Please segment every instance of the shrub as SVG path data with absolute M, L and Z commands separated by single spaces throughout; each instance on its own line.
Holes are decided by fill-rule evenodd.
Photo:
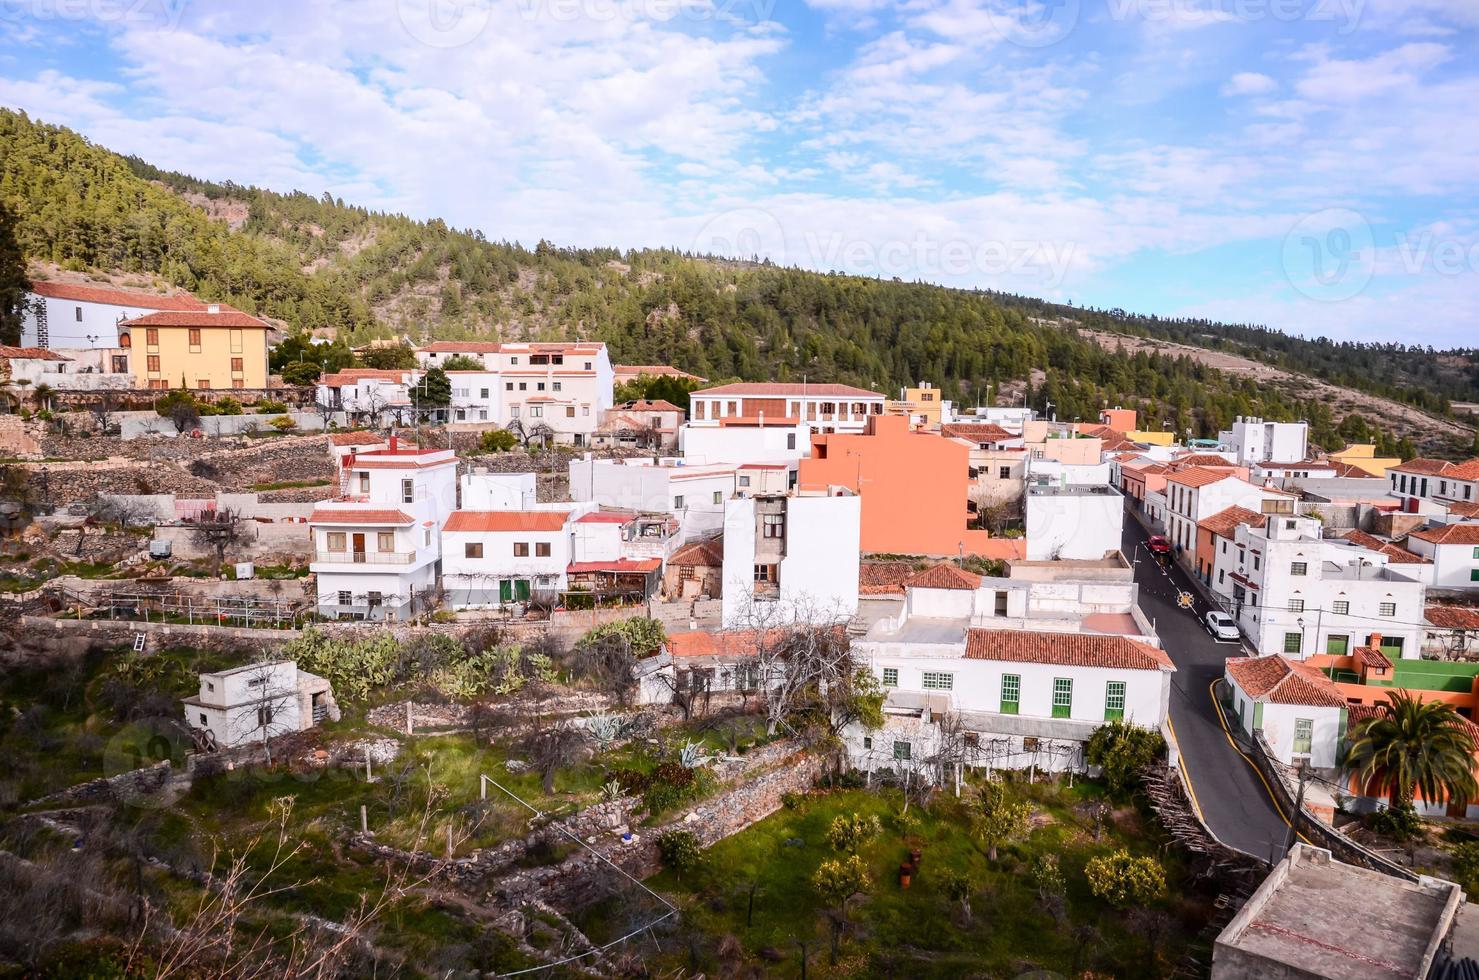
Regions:
M 243 414 L 243 408 L 241 402 L 234 397 L 226 396 L 217 401 L 214 406 L 218 414 L 225 416 L 238 416 Z
M 1030 875 L 1040 898 L 1043 902 L 1048 902 L 1066 893 L 1066 883 L 1060 867 L 1057 854 L 1048 853 L 1038 856 L 1033 862 L 1030 869 Z
M 1421 833 L 1422 823 L 1414 808 L 1409 805 L 1404 807 L 1387 807 L 1376 811 L 1368 816 L 1366 822 L 1367 827 L 1377 833 L 1399 841 L 1407 841 Z
M 1479 841 L 1469 841 L 1459 844 L 1453 851 L 1452 877 L 1470 895 L 1479 895 Z
M 641 658 L 656 652 L 666 638 L 665 628 L 660 620 L 643 617 L 633 617 L 628 619 L 610 622 L 592 628 L 577 641 L 577 646 L 589 646 L 612 635 L 619 635 L 626 639 L 634 656 Z
M 664 864 L 681 873 L 697 867 L 702 861 L 703 856 L 696 836 L 688 830 L 674 829 L 665 832 L 658 837 L 657 844 Z
M 862 846 L 882 831 L 881 820 L 875 815 L 867 817 L 855 812 L 849 815 L 839 815 L 834 818 L 827 832 L 827 840 L 834 850 L 855 855 Z
M 256 407 L 259 414 L 268 415 L 277 415 L 286 413 L 288 409 L 286 404 L 281 402 L 268 399 L 258 402 Z
M 481 434 L 478 450 L 481 453 L 490 453 L 505 452 L 512 449 L 519 443 L 515 434 L 505 429 L 492 429 Z
M 830 859 L 822 862 L 811 878 L 812 888 L 831 906 L 841 908 L 852 896 L 866 891 L 872 886 L 872 880 L 861 858 L 855 854 L 843 859 Z
M 1120 849 L 1109 855 L 1092 858 L 1084 870 L 1092 894 L 1117 908 L 1144 905 L 1165 894 L 1166 888 L 1165 872 L 1158 860 L 1151 857 L 1135 857 L 1126 850 Z
M 1116 719 L 1100 726 L 1090 738 L 1085 748 L 1086 762 L 1103 768 L 1103 777 L 1111 793 L 1117 796 L 1132 788 L 1138 778 L 1138 774 L 1165 751 L 1165 740 L 1159 732 Z
M 281 415 L 271 420 L 270 425 L 280 432 L 286 432 L 296 427 L 296 423 L 294 419 L 287 415 Z
M 794 810 L 799 809 L 804 799 L 804 795 L 793 792 L 784 792 L 781 797 L 781 802 L 783 807 L 790 810 Z

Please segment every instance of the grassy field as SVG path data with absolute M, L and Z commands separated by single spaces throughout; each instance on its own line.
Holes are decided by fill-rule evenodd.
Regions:
M 720 972 L 749 965 L 767 976 L 800 977 L 801 941 L 809 947 L 808 976 L 1009 977 L 1040 969 L 1074 976 L 1086 970 L 1117 976 L 1165 976 L 1207 919 L 1206 899 L 1185 893 L 1175 857 L 1166 858 L 1169 893 L 1148 909 L 1119 913 L 1091 894 L 1082 870 L 1089 858 L 1121 848 L 1161 857 L 1162 836 L 1148 818 L 1131 806 L 1114 807 L 1095 840 L 1093 806 L 1102 796 L 1097 784 L 1081 782 L 1071 789 L 1054 784 L 1014 785 L 1010 792 L 1032 803 L 1031 835 L 1001 849 L 995 863 L 969 831 L 968 814 L 956 799 L 945 797 L 901 820 L 902 796 L 895 790 L 854 790 L 812 795 L 709 849 L 700 868 L 683 874 L 666 870 L 649 883 L 684 907 L 683 921 L 676 931 L 695 930 L 703 939 L 695 943 L 665 941 L 660 951 L 643 945 L 640 955 L 655 966 Z M 827 844 L 826 831 L 836 816 L 854 813 L 880 817 L 884 831 L 860 851 L 873 882 L 869 891 L 852 906 L 837 965 L 831 965 L 825 904 L 812 888 L 811 878 L 821 861 L 838 856 Z M 1057 917 L 1040 902 L 1029 868 L 1040 855 L 1057 854 L 1066 886 L 1063 909 Z M 632 928 L 620 902 L 593 909 L 583 924 L 596 942 L 612 940 Z M 970 921 L 942 889 L 946 869 L 968 873 L 975 883 Z M 919 870 L 907 889 L 900 886 L 899 867 L 914 847 L 922 852 Z

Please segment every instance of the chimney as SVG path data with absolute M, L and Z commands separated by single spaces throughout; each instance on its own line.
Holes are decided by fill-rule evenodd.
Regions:
M 1370 637 L 1369 646 L 1370 648 L 1379 650 L 1381 648 L 1383 636 L 1379 633 L 1372 633 Z
M 389 451 L 393 452 L 397 451 L 398 445 L 398 437 L 394 434 L 392 434 L 389 439 Z
M 765 414 L 763 410 L 762 410 L 757 413 L 758 417 L 758 426 L 763 428 L 765 424 Z

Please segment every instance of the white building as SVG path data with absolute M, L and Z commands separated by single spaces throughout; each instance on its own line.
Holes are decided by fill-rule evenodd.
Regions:
M 451 386 L 451 393 L 448 414 L 450 423 L 481 423 L 504 424 L 505 416 L 503 405 L 503 385 L 501 376 L 493 371 L 453 370 L 446 372 Z
M 73 372 L 118 375 L 132 375 L 128 351 L 122 347 L 119 326 L 124 321 L 158 312 L 203 312 L 208 305 L 187 292 L 156 293 L 104 285 L 38 281 L 32 284 L 22 322 L 21 346 L 58 351 L 73 359 Z
M 580 513 L 566 508 L 494 511 L 460 510 L 452 514 L 443 528 L 443 586 L 448 604 L 454 608 L 493 608 L 538 598 L 551 598 L 567 589 L 567 570 L 574 557 L 574 535 L 571 522 Z
M 316 554 L 309 568 L 317 577 L 319 614 L 330 618 L 405 619 L 420 610 L 427 594 L 435 589 L 440 551 L 439 530 L 456 505 L 458 459 L 451 450 L 400 448 L 393 438 L 389 448 L 359 453 L 343 465 L 340 498 L 317 506 L 310 519 Z
M 737 469 L 733 464 L 688 465 L 686 460 L 666 458 L 655 460 L 645 458 L 597 459 L 588 457 L 569 463 L 569 490 L 572 501 L 596 503 L 604 509 L 670 513 L 679 520 L 682 541 L 706 536 L 719 530 L 724 522 L 725 502 L 737 491 Z
M 276 736 L 307 729 L 326 719 L 338 721 L 340 715 L 330 684 L 326 679 L 299 669 L 293 661 L 264 661 L 223 671 L 200 674 L 199 694 L 182 699 L 186 722 L 190 727 L 206 730 L 218 748 L 230 748 L 244 744 L 259 743 Z
M 678 438 L 680 448 L 685 460 L 697 464 L 709 464 L 793 461 L 811 455 L 810 429 L 806 423 L 797 420 L 754 418 L 723 418 L 689 422 L 680 427 Z
M 533 509 L 537 501 L 537 476 L 533 473 L 511 473 L 475 468 L 470 472 L 463 473 L 460 482 L 460 508 L 467 510 L 510 511 Z
M 381 424 L 407 413 L 412 407 L 411 390 L 419 380 L 420 373 L 412 370 L 352 368 L 322 376 L 317 383 L 316 402 L 333 410 L 345 412 L 350 418 L 365 418 L 372 424 Z
M 1459 463 L 1417 457 L 1387 471 L 1391 494 L 1399 499 L 1405 512 L 1451 515 L 1452 520 L 1479 516 L 1479 458 Z
M 773 383 L 735 383 L 693 391 L 690 396 L 690 419 L 696 423 L 738 418 L 758 419 L 762 417 L 770 423 L 803 423 L 812 431 L 862 433 L 869 415 L 883 415 L 886 401 L 884 394 L 841 384 Z
M 848 492 L 833 496 L 770 496 L 731 497 L 724 502 L 722 620 L 725 628 L 762 627 L 797 621 L 839 621 L 851 618 L 857 611 L 860 556 L 861 498 Z
M 996 406 L 952 406 L 953 411 L 947 412 L 942 422 L 958 422 L 962 423 L 979 422 L 995 424 L 1012 433 L 1020 435 L 1026 423 L 1034 420 L 1036 416 L 1034 409 L 1023 406 L 1000 407 Z
M 1167 474 L 1165 492 L 1166 502 L 1164 516 L 1167 537 L 1179 557 L 1206 580 L 1205 557 L 1197 554 L 1197 526 L 1199 522 L 1231 507 L 1240 507 L 1257 513 L 1272 514 L 1293 514 L 1296 494 L 1253 484 L 1225 470 L 1192 467 Z
M 1267 422 L 1260 418 L 1238 416 L 1231 430 L 1219 431 L 1219 442 L 1234 453 L 1237 462 L 1244 464 L 1268 462 L 1293 462 L 1305 460 L 1308 454 L 1308 422 Z
M 1102 485 L 1031 485 L 1027 486 L 1025 513 L 1027 559 L 1032 560 L 1073 559 L 1099 559 L 1111 552 L 1118 552 L 1122 542 L 1123 498 L 1113 487 Z
M 1265 526 L 1237 525 L 1230 536 L 1216 535 L 1211 585 L 1257 652 L 1302 659 L 1314 654 L 1347 655 L 1379 634 L 1382 648 L 1389 656 L 1414 658 L 1420 655 L 1425 591 L 1424 583 L 1408 575 L 1385 554 L 1343 538 L 1321 538 L 1321 523 L 1310 518 L 1270 515 Z
M 1479 590 L 1479 521 L 1440 525 L 1430 525 L 1411 531 L 1405 541 L 1407 550 L 1433 563 L 1431 582 L 1435 589 Z
M 1337 687 L 1323 673 L 1305 665 L 1293 663 L 1277 654 L 1253 658 L 1231 657 L 1225 665 L 1225 679 L 1230 689 L 1234 723 L 1249 736 L 1261 730 L 1274 758 L 1287 765 L 1305 763 L 1323 770 L 1337 767 L 1339 746 L 1345 735 L 1347 704 Z

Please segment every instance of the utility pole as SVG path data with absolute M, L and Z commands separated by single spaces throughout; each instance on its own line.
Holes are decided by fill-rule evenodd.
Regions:
M 1289 826 L 1284 852 L 1285 856 L 1291 851 L 1296 839 L 1298 825 L 1300 821 L 1307 782 L 1309 778 L 1309 765 L 1302 760 L 1299 767 L 1299 783 L 1294 808 L 1294 812 L 1290 815 Z

